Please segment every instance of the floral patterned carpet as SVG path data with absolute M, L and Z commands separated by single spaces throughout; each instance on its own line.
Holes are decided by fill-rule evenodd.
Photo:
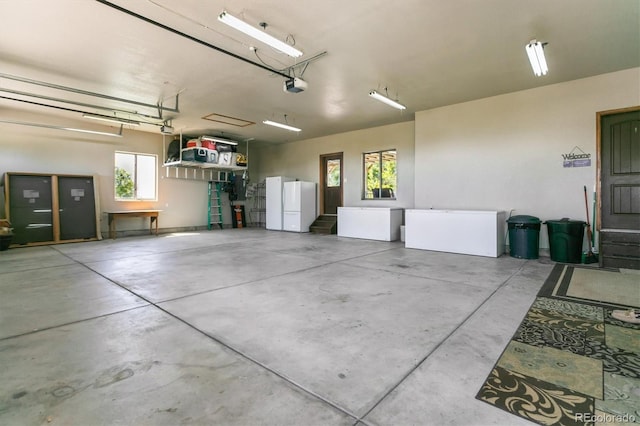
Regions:
M 612 310 L 639 307 L 640 289 L 640 275 L 625 277 L 621 285 L 619 278 L 617 271 L 607 271 L 557 264 L 521 324 L 478 393 L 477 398 L 513 414 L 543 425 L 599 425 L 640 423 L 640 325 L 619 321 L 611 317 Z M 572 283 L 572 276 L 584 276 L 589 269 L 593 270 L 601 287 L 609 285 L 611 297 L 594 296 L 594 300 L 588 299 L 589 291 L 579 287 L 589 287 L 588 280 L 577 280 Z M 625 299 L 620 299 L 620 293 L 630 292 Z M 620 300 L 634 304 L 623 305 Z

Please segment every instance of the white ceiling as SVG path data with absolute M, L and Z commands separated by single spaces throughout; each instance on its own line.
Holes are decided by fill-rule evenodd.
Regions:
M 163 119 L 171 119 L 176 132 L 219 135 L 240 139 L 252 138 L 263 143 L 279 143 L 411 120 L 416 111 L 640 66 L 640 0 L 397 0 L 331 0 L 313 1 L 243 0 L 228 2 L 217 0 L 112 0 L 119 6 L 246 59 L 288 74 L 297 61 L 240 35 L 216 19 L 223 9 L 255 26 L 260 22 L 268 22 L 267 33 L 294 43 L 304 54 L 297 62 L 327 53 L 309 63 L 302 76 L 310 85 L 306 91 L 294 94 L 282 91 L 285 78 L 110 7 L 96 0 L 0 0 L 0 73 L 155 105 L 175 106 L 175 94 L 179 93 L 179 113 L 163 111 Z M 26 110 L 45 114 L 38 121 L 45 125 L 49 117 L 76 127 L 96 126 L 81 117 L 81 111 L 115 115 L 94 105 L 157 116 L 157 109 L 68 92 L 0 77 L 0 95 L 75 110 L 69 111 L 0 98 L 0 121 L 24 116 Z M 550 70 L 548 76 L 534 77 L 523 46 L 533 38 L 549 43 L 545 50 Z M 370 89 L 384 90 L 408 107 L 401 113 L 367 96 Z M 201 119 L 212 112 L 257 123 L 243 128 Z M 261 124 L 264 119 L 283 121 L 286 113 L 288 123 L 304 129 L 296 134 Z M 83 103 L 87 106 L 36 98 L 32 94 Z M 139 129 L 159 133 L 159 126 L 145 125 Z M 116 113 L 123 118 L 142 119 L 134 114 Z M 299 76 L 304 68 L 296 65 L 292 70 Z M 259 59 L 248 47 L 256 46 Z M 17 95 L 17 90 L 31 95 Z

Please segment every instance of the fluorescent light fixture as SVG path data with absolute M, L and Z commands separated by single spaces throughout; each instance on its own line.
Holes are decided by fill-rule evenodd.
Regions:
M 122 137 L 122 125 L 120 125 L 120 130 L 118 134 L 114 133 L 102 132 L 90 130 L 81 129 L 66 127 L 50 127 L 50 128 L 69 131 L 99 135 L 117 137 Z
M 46 128 L 58 130 L 70 131 L 84 133 L 99 135 L 117 137 L 122 137 L 123 128 L 121 124 L 119 133 L 112 133 L 81 129 L 61 126 L 49 125 L 29 122 L 25 122 L 9 120 L 0 120 L 0 123 L 5 123 L 19 125 L 35 127 Z
M 535 75 L 537 76 L 546 75 L 548 72 L 548 68 L 543 49 L 546 43 L 543 43 L 534 39 L 530 41 L 530 43 L 526 45 L 526 51 L 528 56 Z
M 200 139 L 202 140 L 206 140 L 225 144 L 232 145 L 236 145 L 239 144 L 235 141 L 230 140 L 216 137 L 212 136 L 201 136 Z
M 218 20 L 252 37 L 292 57 L 296 58 L 304 55 L 301 51 L 286 43 L 280 40 L 279 40 L 263 31 L 254 27 L 239 19 L 231 15 L 228 12 L 224 11 L 218 16 Z
M 296 127 L 290 126 L 290 125 L 272 121 L 270 120 L 264 120 L 263 123 L 269 125 L 273 126 L 292 131 L 299 132 L 301 131 L 301 129 Z
M 131 120 L 105 116 L 85 113 L 83 116 L 85 118 L 101 121 L 109 122 L 122 125 L 122 124 L 126 125 L 139 126 L 140 122 L 135 121 Z
M 403 110 L 407 107 L 403 105 L 396 101 L 391 99 L 386 96 L 381 94 L 374 90 L 370 92 L 369 91 L 369 96 L 397 109 Z

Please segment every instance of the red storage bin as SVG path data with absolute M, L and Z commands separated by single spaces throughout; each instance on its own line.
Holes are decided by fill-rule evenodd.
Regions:
M 212 141 L 204 139 L 203 140 L 202 138 L 201 143 L 202 148 L 206 148 L 212 150 L 216 150 L 216 143 Z

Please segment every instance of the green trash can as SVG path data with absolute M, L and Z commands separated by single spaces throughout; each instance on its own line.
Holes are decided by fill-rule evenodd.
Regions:
M 581 263 L 583 239 L 586 222 L 564 218 L 559 220 L 549 220 L 545 222 L 548 231 L 551 260 L 564 263 Z
M 509 218 L 507 221 L 508 225 L 509 238 L 510 256 L 525 259 L 537 259 L 539 256 L 539 235 L 541 220 L 537 217 L 525 215 L 518 215 Z

